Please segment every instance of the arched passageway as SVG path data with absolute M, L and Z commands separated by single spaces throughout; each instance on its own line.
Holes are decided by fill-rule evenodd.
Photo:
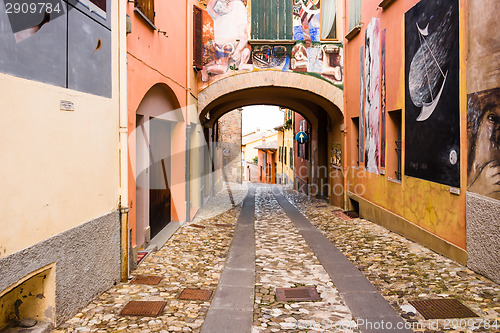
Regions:
M 342 150 L 344 142 L 343 127 L 343 94 L 341 89 L 321 79 L 312 76 L 289 72 L 271 71 L 262 71 L 234 75 L 215 82 L 199 93 L 199 99 L 200 121 L 206 130 L 209 143 L 214 141 L 213 126 L 221 116 L 237 108 L 250 105 L 278 105 L 295 111 L 303 116 L 308 122 L 311 129 L 311 136 L 309 144 L 310 153 L 302 167 L 297 167 L 295 171 L 305 183 L 296 183 L 296 189 L 317 197 L 329 198 L 330 202 L 343 208 L 344 200 L 342 164 L 334 156 L 338 150 Z

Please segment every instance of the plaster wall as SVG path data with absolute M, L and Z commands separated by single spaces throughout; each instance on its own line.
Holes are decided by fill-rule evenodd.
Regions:
M 52 278 L 55 274 L 55 303 L 49 305 L 47 313 L 54 311 L 55 315 L 54 320 L 56 325 L 61 323 L 75 314 L 93 299 L 109 288 L 120 279 L 120 220 L 118 210 L 93 219 L 3 258 L 0 258 L 0 266 L 3 272 L 8 272 L 8 274 L 0 274 L 0 294 L 18 281 L 38 270 L 45 269 L 50 265 L 55 272 L 51 272 Z M 49 297 L 51 285 L 44 291 Z

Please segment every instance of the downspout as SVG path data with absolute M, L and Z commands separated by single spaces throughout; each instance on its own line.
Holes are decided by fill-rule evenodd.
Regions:
M 185 179 L 186 187 L 185 185 L 186 203 L 186 223 L 190 221 L 191 200 L 190 199 L 190 185 L 191 177 L 190 173 L 191 165 L 190 161 L 191 157 L 191 134 L 190 111 L 190 97 L 189 99 L 190 91 L 190 67 L 186 65 L 186 84 L 187 88 L 186 93 L 186 162 Z M 190 27 L 189 12 L 190 5 L 188 0 L 186 0 L 186 43 L 186 63 L 189 64 L 192 57 L 190 57 L 189 38 Z
M 119 125 L 119 142 L 120 146 L 119 157 L 120 187 L 120 199 L 119 204 L 121 237 L 121 278 L 122 282 L 128 281 L 129 273 L 129 231 L 128 214 L 129 210 L 128 205 L 128 118 L 127 102 L 126 43 L 126 10 L 127 0 L 120 0 L 118 3 L 118 92 Z
M 191 153 L 190 149 L 191 143 L 191 124 L 189 123 L 187 124 L 186 125 L 186 166 L 185 175 L 186 181 L 185 179 L 186 187 L 186 222 L 190 222 L 190 212 L 191 208 L 190 195 L 190 163 Z

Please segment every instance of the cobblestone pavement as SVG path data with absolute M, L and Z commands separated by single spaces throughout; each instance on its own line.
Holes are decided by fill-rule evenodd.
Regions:
M 256 192 L 256 214 L 255 218 L 256 246 L 256 281 L 253 332 L 318 332 L 328 328 L 334 327 L 335 323 L 349 323 L 352 319 L 351 313 L 344 303 L 326 271 L 278 203 L 271 192 L 269 187 L 259 187 Z M 321 297 L 321 301 L 311 302 L 276 302 L 275 291 L 277 287 L 289 287 L 312 286 L 316 287 Z M 354 332 L 346 329 L 341 332 Z
M 388 300 L 399 314 L 413 325 L 412 329 L 416 332 L 500 332 L 500 285 L 474 272 L 463 266 L 378 225 L 363 219 L 342 220 L 332 213 L 339 209 L 322 201 L 307 197 L 285 187 L 283 194 L 340 250 L 358 267 L 383 296 Z M 480 318 L 476 320 L 471 319 L 453 320 L 425 320 L 420 314 L 409 307 L 408 301 L 415 300 L 438 299 L 441 298 L 455 298 L 475 312 Z
M 211 199 L 198 216 L 211 216 L 206 219 L 197 218 L 194 222 L 207 228 L 199 228 L 188 224 L 183 226 L 171 237 L 163 248 L 149 255 L 131 275 L 159 275 L 164 279 L 156 286 L 139 285 L 127 283 L 119 283 L 93 301 L 83 310 L 58 328 L 55 332 L 139 332 L 143 333 L 154 332 L 199 332 L 211 302 L 178 300 L 178 296 L 184 288 L 196 288 L 216 290 L 232 238 L 235 223 L 239 215 L 241 205 L 232 209 L 226 193 L 222 191 L 219 195 Z M 120 312 L 127 302 L 132 300 L 167 301 L 164 312 L 156 318 L 148 317 L 120 316 Z M 232 185 L 233 193 L 240 203 L 246 195 L 246 186 L 238 186 Z M 231 224 L 231 227 L 217 227 L 215 224 Z M 221 206 L 227 210 L 220 210 Z

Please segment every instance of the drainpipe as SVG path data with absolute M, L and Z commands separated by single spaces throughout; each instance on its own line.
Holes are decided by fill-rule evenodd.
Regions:
M 118 62 L 118 96 L 119 124 L 119 161 L 120 183 L 120 197 L 119 204 L 121 237 L 121 280 L 124 282 L 128 281 L 129 273 L 129 241 L 128 200 L 128 121 L 127 98 L 127 83 L 126 50 L 126 12 L 127 0 L 120 0 L 118 3 L 118 52 L 117 56 Z
M 186 165 L 185 176 L 186 182 L 185 180 L 186 186 L 185 190 L 186 194 L 186 222 L 189 222 L 190 220 L 191 201 L 190 200 L 190 169 L 191 165 L 190 161 L 191 155 L 191 125 L 189 122 L 186 126 Z

